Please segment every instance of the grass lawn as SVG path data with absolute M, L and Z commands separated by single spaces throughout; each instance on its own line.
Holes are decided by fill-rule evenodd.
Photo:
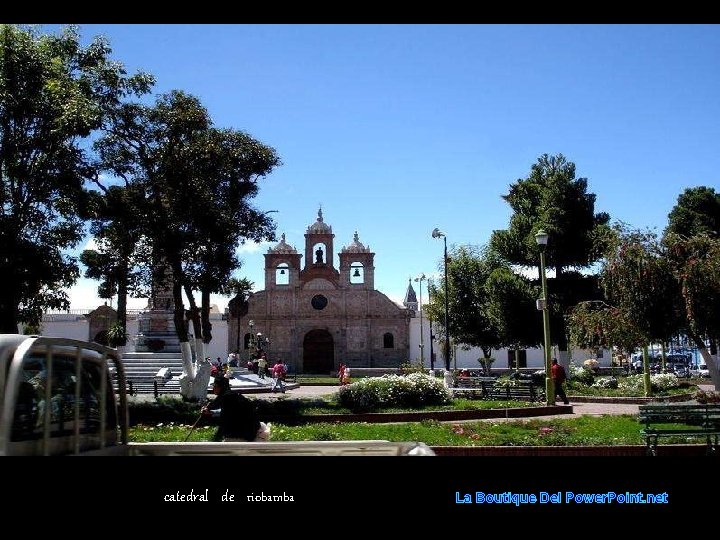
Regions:
M 393 424 L 343 423 L 324 423 L 296 426 L 272 425 L 272 441 L 370 440 L 375 439 L 394 441 L 419 441 L 431 446 L 538 446 L 627 445 L 644 444 L 640 434 L 641 427 L 635 416 L 606 416 L 597 417 L 587 416 L 565 419 L 534 419 L 530 420 L 465 422 L 461 423 L 429 421 Z M 135 426 L 130 432 L 130 440 L 134 442 L 183 441 L 190 431 L 190 425 Z M 194 429 L 188 441 L 209 441 L 214 433 L 214 427 L 203 427 Z M 688 442 L 682 439 L 674 442 Z

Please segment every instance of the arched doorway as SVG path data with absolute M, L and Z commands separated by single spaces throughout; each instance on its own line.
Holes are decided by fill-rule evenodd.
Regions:
M 309 332 L 305 335 L 303 343 L 303 373 L 328 374 L 334 369 L 334 344 L 332 336 L 327 330 L 317 329 Z

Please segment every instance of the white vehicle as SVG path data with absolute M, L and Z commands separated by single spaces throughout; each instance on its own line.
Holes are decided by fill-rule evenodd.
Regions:
M 690 373 L 691 377 L 697 377 L 708 378 L 710 377 L 709 370 L 706 364 L 702 363 L 703 364 L 695 364 L 691 366 Z
M 0 334 L 0 456 L 15 455 L 59 455 L 66 454 L 99 455 L 435 455 L 424 443 L 377 441 L 334 441 L 171 443 L 128 443 L 128 410 L 124 369 L 117 351 L 98 344 L 68 339 L 10 334 Z M 113 377 L 117 379 L 118 393 L 113 390 Z

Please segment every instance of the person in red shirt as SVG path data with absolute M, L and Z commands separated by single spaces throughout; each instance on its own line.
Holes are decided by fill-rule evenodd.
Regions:
M 339 364 L 338 372 L 338 376 L 339 384 L 343 385 L 344 374 L 345 370 L 345 365 L 342 363 Z
M 282 362 L 278 359 L 272 369 L 273 381 L 272 391 L 274 392 L 277 390 L 285 394 L 285 390 L 283 385 L 283 381 L 285 377 L 286 371 L 285 367 Z
M 552 359 L 551 376 L 552 377 L 555 395 L 560 397 L 566 405 L 570 403 L 569 402 L 564 390 L 564 383 L 566 380 L 566 373 L 563 366 L 559 365 L 557 359 Z

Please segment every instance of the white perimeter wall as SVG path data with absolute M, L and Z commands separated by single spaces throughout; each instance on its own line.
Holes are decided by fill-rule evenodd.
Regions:
M 457 354 L 457 368 L 464 368 L 479 369 L 482 365 L 476 360 L 484 355 L 480 348 L 474 348 L 467 350 L 458 347 L 455 352 L 451 352 L 451 360 L 450 367 L 454 369 L 455 365 L 453 354 Z M 410 340 L 409 358 L 414 365 L 420 361 L 420 317 L 418 315 L 410 320 Z M 543 348 L 526 349 L 527 367 L 540 369 L 544 368 Z M 423 318 L 424 367 L 430 367 L 430 329 L 428 319 Z M 508 368 L 508 350 L 504 348 L 497 350 L 493 350 L 491 355 L 495 360 L 493 367 Z M 435 353 L 435 369 L 444 368 L 445 364 L 443 348 L 441 342 L 435 341 L 432 346 Z M 590 352 L 574 348 L 571 352 L 571 358 L 577 365 L 581 365 L 584 360 L 595 357 Z M 609 351 L 605 350 L 602 357 L 598 360 L 601 366 L 610 366 L 610 358 Z M 558 357 L 557 347 L 553 347 L 553 357 Z
M 51 337 L 62 337 L 84 341 L 89 341 L 89 322 L 82 316 L 67 314 L 54 314 L 44 316 L 41 329 L 41 335 Z M 227 321 L 222 319 L 222 315 L 211 315 L 212 331 L 212 341 L 206 346 L 205 355 L 214 359 L 219 356 L 223 361 L 227 359 L 228 352 L 227 348 L 228 332 L 228 326 Z M 135 342 L 132 338 L 138 334 L 138 321 L 136 317 L 132 316 L 127 319 L 127 330 L 130 337 L 125 352 L 135 352 Z M 19 332 L 23 331 L 19 327 Z

